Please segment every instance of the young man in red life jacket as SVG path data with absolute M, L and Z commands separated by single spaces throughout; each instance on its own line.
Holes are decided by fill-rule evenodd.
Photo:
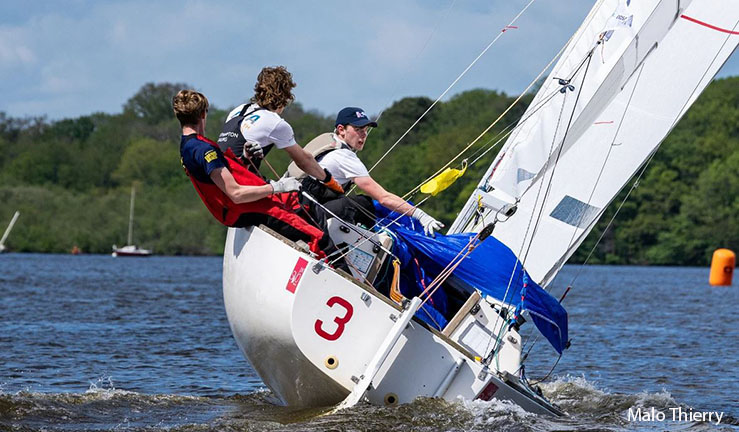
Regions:
M 289 177 L 267 183 L 259 176 L 251 172 L 228 150 L 225 155 L 215 143 L 204 137 L 208 108 L 207 98 L 201 93 L 190 90 L 181 90 L 173 99 L 173 110 L 182 127 L 182 135 L 180 149 L 182 164 L 203 202 L 215 218 L 225 225 L 236 227 L 245 227 L 263 224 L 294 241 L 301 240 L 306 241 L 314 252 L 320 253 L 318 245 L 333 248 L 328 236 L 320 229 L 308 223 L 295 212 L 299 207 L 297 194 L 289 193 L 300 190 L 300 184 L 296 179 Z

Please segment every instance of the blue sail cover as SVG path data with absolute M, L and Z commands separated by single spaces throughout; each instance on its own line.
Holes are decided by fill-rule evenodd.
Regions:
M 504 244 L 491 236 L 481 242 L 477 242 L 477 246 L 461 263 L 452 274 L 484 294 L 517 306 L 517 314 L 527 310 L 534 324 L 560 355 L 565 348 L 568 338 L 567 313 L 558 300 L 532 281 L 513 252 Z M 406 280 L 418 280 L 418 269 L 407 263 L 415 259 L 426 274 L 427 282 L 439 274 L 457 255 L 461 250 L 465 249 L 475 233 L 462 233 L 445 236 L 437 234 L 435 238 L 429 237 L 418 231 L 418 223 L 407 217 L 402 217 L 394 223 L 387 223 L 398 215 L 390 212 L 376 204 L 380 218 L 380 224 L 396 235 L 397 240 L 393 250 L 403 263 L 401 272 L 406 274 Z M 442 307 L 440 298 L 433 306 L 442 313 L 446 312 Z M 401 285 L 401 291 L 406 295 L 414 295 L 418 293 L 407 293 L 409 287 Z M 414 291 L 422 292 L 422 286 Z

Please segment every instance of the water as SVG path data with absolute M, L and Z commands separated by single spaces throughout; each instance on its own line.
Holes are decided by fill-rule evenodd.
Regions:
M 403 430 L 426 431 L 509 430 L 532 431 L 561 430 L 739 430 L 739 330 L 736 325 L 737 287 L 708 287 L 707 269 L 685 268 L 589 267 L 578 278 L 565 303 L 570 315 L 570 333 L 573 343 L 560 362 L 551 380 L 542 385 L 545 394 L 570 414 L 557 420 L 529 414 L 502 402 L 461 401 L 450 403 L 426 398 L 394 409 L 363 405 L 328 416 L 322 410 L 298 410 L 279 406 L 242 356 L 232 338 L 223 307 L 220 282 L 222 261 L 218 258 L 157 257 L 133 259 L 92 256 L 9 254 L 0 256 L 0 430 L 19 431 L 125 430 L 168 431 L 246 431 Z M 671 408 L 725 412 L 720 426 L 706 422 L 671 422 Z M 528 366 L 529 376 L 544 376 L 554 360 L 552 352 L 539 340 Z M 628 410 L 653 408 L 668 414 L 664 422 L 636 422 L 627 420 Z M 580 267 L 566 267 L 555 285 L 555 292 L 572 279 Z

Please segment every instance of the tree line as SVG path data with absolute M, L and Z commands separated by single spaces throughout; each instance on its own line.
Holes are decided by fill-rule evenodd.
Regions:
M 166 255 L 222 254 L 225 231 L 208 213 L 184 173 L 179 160 L 179 126 L 170 109 L 171 96 L 181 88 L 193 88 L 183 83 L 148 83 L 126 102 L 120 114 L 97 113 L 72 119 L 13 118 L 0 111 L 0 228 L 7 224 L 16 209 L 23 213 L 6 244 L 14 251 L 67 253 L 75 246 L 87 253 L 109 253 L 111 245 L 126 243 L 130 187 L 137 187 L 134 227 L 135 243 Z M 714 81 L 667 138 L 590 258 L 590 263 L 682 265 L 705 265 L 716 247 L 739 248 L 739 76 Z M 470 142 L 509 106 L 514 98 L 499 92 L 481 89 L 464 92 L 435 106 L 372 173 L 385 188 L 402 196 L 426 179 Z M 423 205 L 428 212 L 450 225 L 501 146 L 489 149 L 505 126 L 515 124 L 532 98 L 530 94 L 479 140 L 471 152 L 483 157 L 455 184 Z M 382 114 L 379 127 L 371 131 L 361 157 L 371 167 L 434 101 L 426 97 L 407 97 L 396 102 Z M 293 127 L 298 141 L 302 146 L 314 137 L 333 128 L 333 116 L 306 109 L 296 102 L 283 115 Z M 583 261 L 633 184 L 629 184 L 616 199 L 571 262 Z M 210 107 L 207 135 L 215 139 L 229 110 Z M 289 163 L 285 152 L 272 151 L 267 161 L 281 174 Z M 422 195 L 412 195 L 410 200 L 421 201 Z M 268 169 L 264 175 L 275 177 Z

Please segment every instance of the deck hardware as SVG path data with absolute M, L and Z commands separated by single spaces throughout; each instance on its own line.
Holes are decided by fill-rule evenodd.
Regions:
M 370 297 L 368 293 L 364 292 L 361 295 L 361 300 L 366 303 L 367 302 L 370 300 Z
M 343 225 L 340 225 L 339 230 L 344 233 L 347 234 L 351 231 L 350 230 L 347 226 Z
M 513 344 L 517 344 L 518 342 L 516 338 L 514 336 L 510 335 L 509 335 L 507 339 L 509 339 L 507 340 Z
M 359 378 L 355 376 L 351 376 L 350 380 L 356 384 L 359 383 L 360 379 Z
M 331 355 L 324 360 L 324 364 L 328 369 L 332 369 L 332 370 L 337 368 L 339 363 L 337 358 L 335 356 Z
M 388 317 L 394 322 L 396 322 L 398 318 L 395 314 L 392 314 Z
M 384 402 L 386 406 L 396 406 L 398 403 L 398 396 L 394 393 L 387 393 L 384 398 Z
M 479 373 L 477 378 L 484 381 L 486 378 L 489 372 L 489 371 L 486 365 Z
M 325 267 L 323 261 L 318 261 L 312 266 L 312 270 L 315 274 L 319 274 Z
M 433 395 L 433 397 L 443 397 L 460 370 L 462 365 L 467 361 L 463 357 L 459 357 L 452 366 L 447 374 L 440 384 Z

